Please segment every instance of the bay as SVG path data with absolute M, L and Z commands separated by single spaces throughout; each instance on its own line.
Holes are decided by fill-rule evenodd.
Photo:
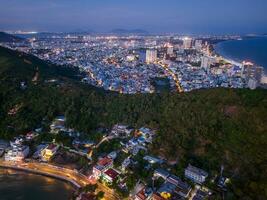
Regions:
M 71 198 L 74 190 L 71 185 L 62 181 L 55 179 L 39 175 L 31 174 L 25 172 L 3 169 L 0 168 L 0 200 L 38 200 L 67 200 Z
M 265 68 L 265 74 L 267 71 L 267 37 L 261 37 L 247 39 L 239 40 L 231 40 L 219 43 L 215 46 L 215 51 L 222 56 L 228 59 L 230 59 L 236 61 L 236 62 L 249 61 L 254 63 Z

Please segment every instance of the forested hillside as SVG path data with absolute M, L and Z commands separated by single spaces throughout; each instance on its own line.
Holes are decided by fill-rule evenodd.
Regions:
M 221 165 L 224 165 L 227 176 L 231 178 L 231 186 L 232 194 L 228 198 L 245 199 L 267 199 L 267 91 L 260 89 L 253 91 L 248 90 L 218 89 L 202 90 L 180 94 L 172 93 L 150 94 L 124 95 L 105 91 L 80 83 L 78 71 L 69 67 L 60 67 L 41 61 L 34 57 L 2 48 L 0 50 L 0 138 L 12 138 L 14 135 L 24 133 L 29 130 L 39 127 L 44 120 L 52 120 L 57 114 L 66 114 L 68 125 L 91 135 L 97 127 L 110 127 L 116 123 L 125 123 L 136 127 L 147 126 L 158 130 L 156 138 L 151 150 L 155 154 L 159 155 L 170 161 L 177 161 L 177 172 L 188 163 L 195 164 L 207 170 L 212 174 L 219 173 Z M 21 82 L 25 82 L 26 87 L 21 86 Z

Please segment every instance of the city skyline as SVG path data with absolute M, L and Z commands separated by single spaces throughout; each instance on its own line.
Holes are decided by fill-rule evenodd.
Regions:
M 80 31 L 109 32 L 115 29 L 141 29 L 153 33 L 170 33 L 193 34 L 236 34 L 263 33 L 267 33 L 267 17 L 265 13 L 267 6 L 267 2 L 263 0 L 249 1 L 251 0 L 236 0 L 232 1 L 210 0 L 203 1 L 191 0 L 184 2 L 171 0 L 167 2 L 158 0 L 149 0 L 144 2 L 140 0 L 130 1 L 115 0 L 111 1 L 104 0 L 100 1 L 85 1 L 81 0 L 75 1 L 64 1 L 60 0 L 56 1 L 49 0 L 44 2 L 38 2 L 31 0 L 22 1 L 14 0 L 6 2 L 1 0 L 0 17 L 0 30 L 47 31 L 55 32 Z

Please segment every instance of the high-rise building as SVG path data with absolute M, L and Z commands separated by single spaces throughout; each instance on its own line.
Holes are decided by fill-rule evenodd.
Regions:
M 201 67 L 205 69 L 207 71 L 209 71 L 210 67 L 210 66 L 212 63 L 211 58 L 207 56 L 203 56 L 201 59 Z
M 257 66 L 250 62 L 243 62 L 241 73 L 243 78 L 247 79 L 245 80 L 254 79 L 256 81 L 257 85 L 258 86 L 261 82 L 263 74 L 263 67 Z
M 184 49 L 190 49 L 192 46 L 192 38 L 189 38 L 187 37 L 183 39 L 183 45 Z
M 252 78 L 249 78 L 248 83 L 248 87 L 252 90 L 256 89 L 257 87 L 257 83 L 256 79 Z
M 202 49 L 202 40 L 196 40 L 195 43 L 195 49 L 199 51 Z
M 167 55 L 173 55 L 174 51 L 174 47 L 172 46 L 168 46 L 167 49 Z
M 149 63 L 154 63 L 157 59 L 157 50 L 153 49 L 147 49 L 146 52 L 146 62 Z

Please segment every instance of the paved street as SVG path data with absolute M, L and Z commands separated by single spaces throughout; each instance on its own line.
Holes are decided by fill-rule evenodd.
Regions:
M 73 170 L 68 169 L 55 166 L 44 163 L 31 162 L 23 163 L 14 162 L 6 161 L 0 161 L 0 167 L 5 167 L 24 170 L 31 171 L 31 172 L 50 176 L 62 179 L 72 183 L 74 185 L 82 187 L 92 183 L 86 176 L 82 175 L 77 172 Z M 105 199 L 112 200 L 116 200 L 120 199 L 114 192 L 114 191 L 107 187 L 97 182 L 98 186 L 98 191 L 102 191 L 105 192 Z

